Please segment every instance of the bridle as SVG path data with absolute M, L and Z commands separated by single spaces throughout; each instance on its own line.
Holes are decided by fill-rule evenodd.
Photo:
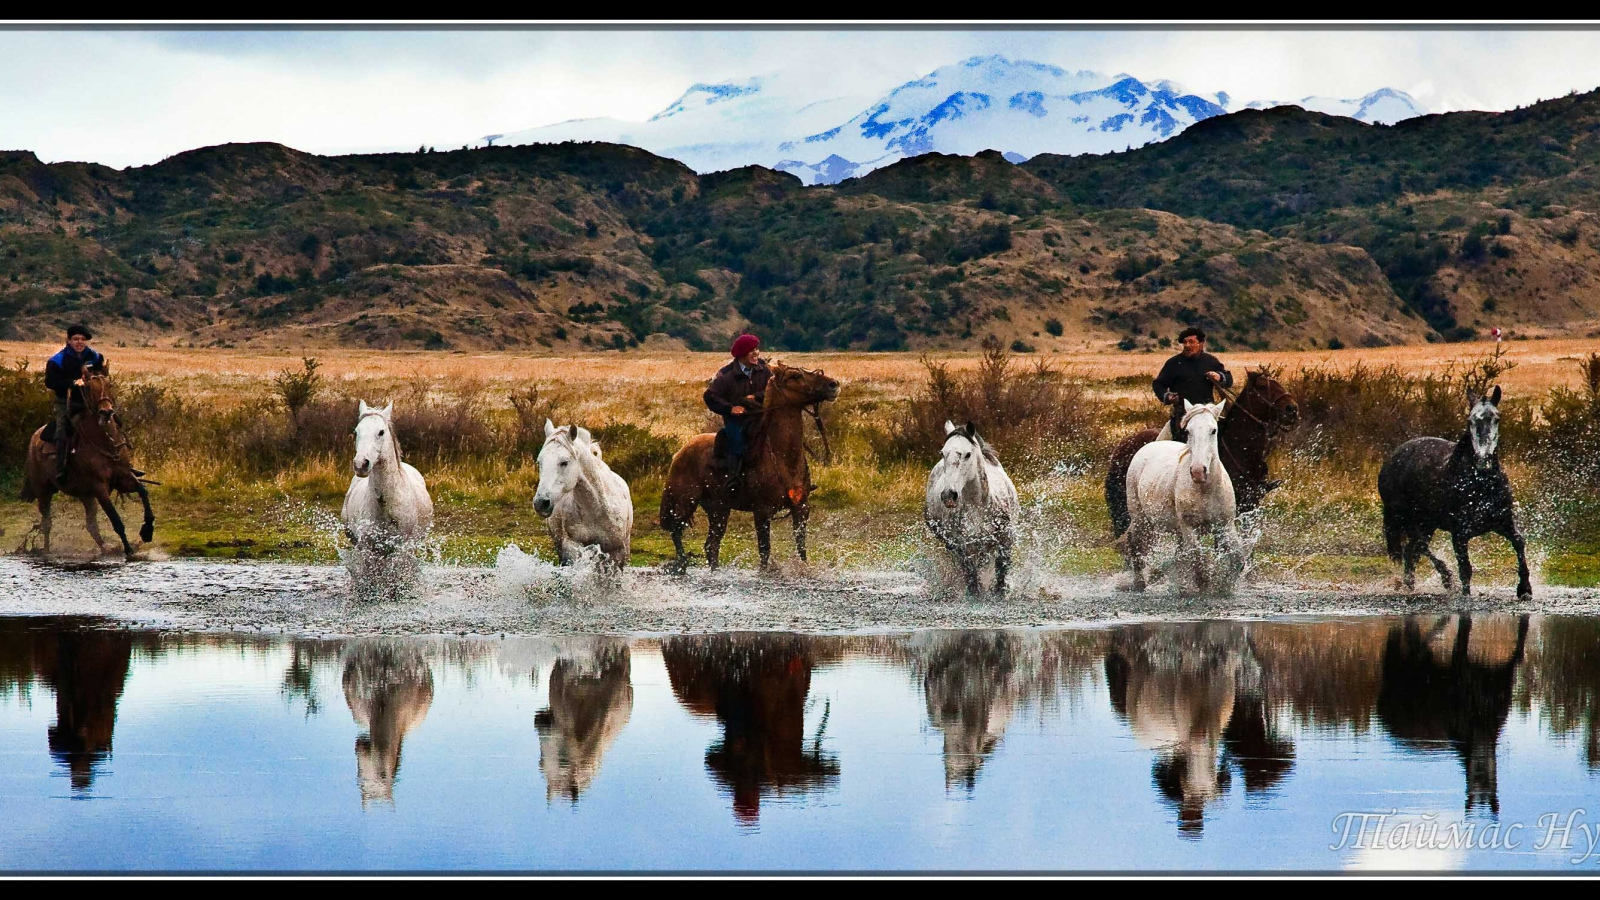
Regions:
M 110 378 L 108 374 L 85 371 L 78 381 L 74 384 L 74 389 L 78 392 L 85 414 L 93 413 L 107 421 L 114 421 L 117 412 L 115 402 L 110 390 Z M 113 432 L 101 429 L 111 440 L 110 450 L 113 456 L 120 456 L 120 452 L 126 448 L 131 456 L 132 449 L 131 444 L 119 427 Z M 89 382 L 96 379 L 105 381 L 105 391 L 102 399 L 110 405 L 106 410 L 97 409 L 97 403 L 93 402 L 89 392 Z
M 819 461 L 824 465 L 831 465 L 832 459 L 831 446 L 820 409 L 820 404 L 827 401 L 823 399 L 802 399 L 788 400 L 775 404 L 764 404 L 756 414 L 764 419 L 768 413 L 796 407 L 811 417 L 823 442 L 824 448 L 823 456 Z M 823 378 L 827 377 L 822 369 L 808 370 L 799 367 L 783 366 L 787 370 Z M 813 459 L 817 459 L 816 454 L 806 445 L 805 450 Z

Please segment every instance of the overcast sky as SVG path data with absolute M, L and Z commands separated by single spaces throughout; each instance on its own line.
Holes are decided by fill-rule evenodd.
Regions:
M 786 69 L 816 84 L 818 99 L 842 93 L 877 95 L 963 57 L 995 53 L 1077 69 L 1128 72 L 1144 80 L 1173 79 L 1195 94 L 1227 90 L 1237 101 L 1294 99 L 1313 94 L 1354 98 L 1382 86 L 1406 90 L 1431 111 L 1500 110 L 1600 85 L 1600 30 L 1557 31 L 1207 30 L 855 31 L 829 30 L 478 30 L 66 31 L 0 30 L 0 149 L 33 149 L 44 161 L 85 160 L 120 167 L 149 164 L 183 150 L 224 142 L 275 141 L 309 152 L 334 153 L 460 146 L 486 135 L 595 115 L 643 121 L 691 86 Z

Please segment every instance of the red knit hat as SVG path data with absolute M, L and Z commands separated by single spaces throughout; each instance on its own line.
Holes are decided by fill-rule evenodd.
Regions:
M 733 357 L 741 358 L 760 347 L 760 340 L 754 335 L 746 333 L 739 336 L 733 343 L 730 351 Z

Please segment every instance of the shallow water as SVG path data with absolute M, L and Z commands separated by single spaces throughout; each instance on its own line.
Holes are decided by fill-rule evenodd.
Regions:
M 1578 826 L 1600 826 L 1600 739 L 1595 718 L 1600 679 L 1600 618 L 1490 614 L 1136 623 L 1054 629 L 928 630 L 839 635 L 750 633 L 649 637 L 371 637 L 330 639 L 147 630 L 100 616 L 0 616 L 0 865 L 9 870 L 849 870 L 1540 869 L 1592 873 L 1600 863 Z M 1340 842 L 1341 813 L 1394 813 Z M 291 596 L 307 576 L 269 569 L 265 587 Z M 1544 816 L 1573 817 L 1567 849 L 1548 837 Z

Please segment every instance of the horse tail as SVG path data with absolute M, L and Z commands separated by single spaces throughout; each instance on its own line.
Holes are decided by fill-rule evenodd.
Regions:
M 1393 513 L 1386 504 L 1383 513 L 1383 525 L 1387 554 L 1392 561 L 1401 563 L 1403 555 L 1403 546 L 1404 530 L 1401 526 L 1398 515 Z
M 1104 496 L 1112 523 L 1113 537 L 1121 537 L 1129 527 L 1131 519 L 1128 511 L 1126 491 L 1128 468 L 1125 460 L 1114 457 L 1104 483 Z

